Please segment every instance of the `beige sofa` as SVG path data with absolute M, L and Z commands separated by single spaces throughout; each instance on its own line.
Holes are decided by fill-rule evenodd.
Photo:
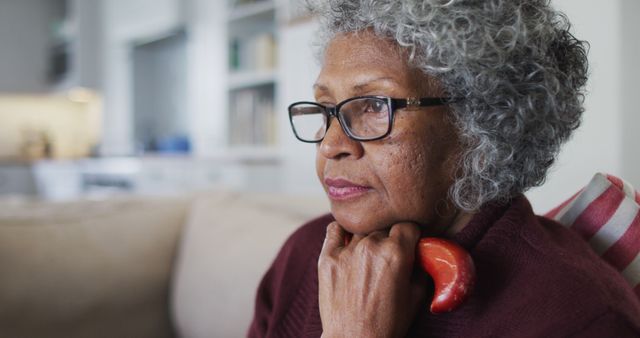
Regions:
M 0 337 L 244 337 L 252 314 L 255 291 L 261 277 L 284 240 L 301 223 L 328 210 L 327 201 L 321 196 L 311 197 L 225 192 L 211 192 L 185 196 L 163 197 L 126 197 L 68 202 L 40 202 L 10 199 L 0 200 Z

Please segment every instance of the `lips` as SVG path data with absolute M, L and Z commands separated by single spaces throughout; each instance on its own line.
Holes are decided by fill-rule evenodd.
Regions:
M 328 188 L 328 196 L 333 200 L 346 200 L 353 199 L 362 195 L 370 191 L 371 187 L 356 184 L 345 179 L 339 178 L 326 178 L 325 183 Z

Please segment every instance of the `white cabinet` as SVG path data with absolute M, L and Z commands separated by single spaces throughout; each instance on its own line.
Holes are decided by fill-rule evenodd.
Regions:
M 32 163 L 32 168 L 37 187 L 38 196 L 45 199 L 52 200 L 67 200 L 79 197 L 82 193 L 82 187 L 80 167 L 73 161 L 53 161 L 45 160 Z
M 39 161 L 26 165 L 0 165 L 0 194 L 36 195 L 49 200 L 67 200 L 85 197 L 101 197 L 120 194 L 163 195 L 211 190 L 260 191 L 282 191 L 282 183 L 279 179 L 280 163 L 265 155 L 255 156 L 250 161 L 241 156 L 221 156 L 206 158 L 194 158 L 186 156 L 137 158 L 133 157 L 87 159 L 71 161 Z

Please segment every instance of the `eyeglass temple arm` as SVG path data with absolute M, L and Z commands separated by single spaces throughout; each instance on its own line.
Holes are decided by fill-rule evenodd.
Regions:
M 410 97 L 406 99 L 392 99 L 392 102 L 396 108 L 417 107 L 423 107 L 444 105 L 458 101 L 460 100 L 456 98 L 443 97 L 431 98 L 418 98 Z

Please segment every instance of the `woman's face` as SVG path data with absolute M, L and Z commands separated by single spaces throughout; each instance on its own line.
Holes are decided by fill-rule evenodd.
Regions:
M 334 118 L 324 139 L 317 147 L 316 166 L 318 176 L 330 199 L 332 213 L 338 222 L 348 231 L 359 234 L 367 234 L 377 230 L 383 230 L 396 223 L 405 221 L 420 224 L 430 231 L 438 232 L 451 223 L 456 212 L 447 197 L 447 192 L 453 180 L 454 166 L 459 150 L 455 129 L 447 117 L 450 109 L 446 106 L 397 109 L 391 133 L 385 138 L 376 141 L 360 142 L 348 138 Z M 330 42 L 326 51 L 322 69 L 314 86 L 316 101 L 326 105 L 334 105 L 348 98 L 365 95 L 381 95 L 397 98 L 420 97 L 439 97 L 443 95 L 434 81 L 408 65 L 406 55 L 391 42 L 377 37 L 371 32 L 339 35 Z

